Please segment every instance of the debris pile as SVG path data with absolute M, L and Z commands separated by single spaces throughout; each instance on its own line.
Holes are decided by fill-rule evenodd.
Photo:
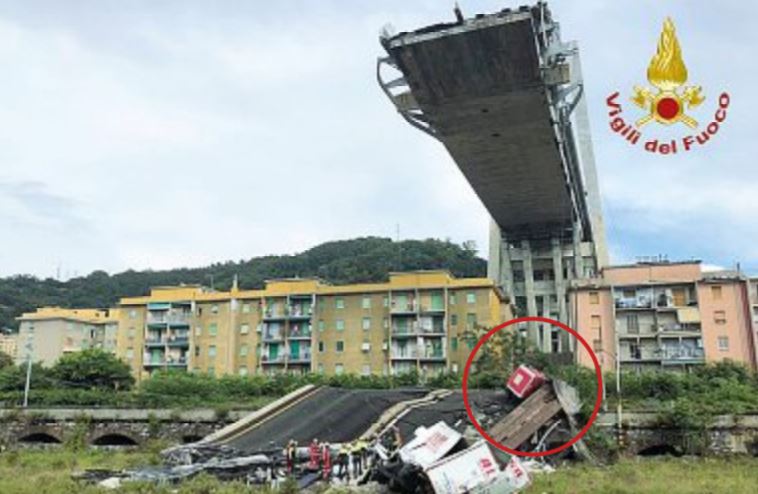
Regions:
M 400 408 L 351 442 L 330 443 L 313 438 L 306 446 L 291 440 L 284 445 L 244 450 L 208 441 L 174 447 L 163 452 L 164 466 L 119 472 L 89 471 L 79 475 L 77 479 L 107 487 L 116 487 L 124 482 L 137 480 L 161 483 L 177 483 L 203 472 L 224 480 L 236 480 L 252 485 L 275 485 L 287 478 L 295 478 L 302 490 L 319 483 L 359 486 L 404 494 L 515 493 L 530 483 L 530 470 L 551 471 L 549 466 L 507 454 L 485 441 L 468 422 L 460 394 L 449 392 L 435 394 L 433 400 L 409 402 L 404 409 Z M 544 451 L 564 442 L 575 433 L 574 417 L 579 408 L 576 392 L 564 383 L 554 381 L 532 369 L 521 365 L 514 373 L 501 391 L 483 392 L 474 395 L 474 415 L 490 436 L 509 448 L 522 451 Z M 575 450 L 582 457 L 582 447 Z

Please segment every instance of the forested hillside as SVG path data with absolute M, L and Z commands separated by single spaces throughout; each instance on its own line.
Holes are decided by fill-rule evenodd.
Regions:
M 388 238 L 369 237 L 349 240 L 328 242 L 294 255 L 271 255 L 237 262 L 231 261 L 198 268 L 184 268 L 161 271 L 127 271 L 112 275 L 99 271 L 63 282 L 52 279 L 40 279 L 30 276 L 14 276 L 0 279 L 0 327 L 16 327 L 15 316 L 43 305 L 57 305 L 65 307 L 111 307 L 120 297 L 146 294 L 151 286 L 191 283 L 210 285 L 212 277 L 215 289 L 229 289 L 236 273 L 241 288 L 261 288 L 265 279 L 299 276 L 303 277 L 316 276 L 334 284 L 379 281 L 386 280 L 390 271 L 445 268 L 457 276 L 485 276 L 487 263 L 477 256 L 473 248 L 439 240 L 408 240 L 395 242 Z

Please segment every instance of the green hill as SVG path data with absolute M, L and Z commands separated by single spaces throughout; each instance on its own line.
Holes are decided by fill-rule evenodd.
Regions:
M 261 288 L 266 279 L 286 277 L 319 277 L 333 284 L 386 281 L 390 271 L 400 271 L 444 268 L 461 277 L 482 276 L 486 275 L 486 262 L 477 256 L 472 247 L 434 239 L 393 242 L 390 238 L 368 237 L 349 240 L 328 242 L 294 255 L 270 255 L 237 262 L 230 261 L 197 268 L 183 268 L 160 271 L 127 271 L 112 275 L 99 271 L 63 282 L 52 279 L 41 279 L 26 275 L 0 278 L 0 327 L 16 327 L 15 316 L 43 305 L 57 305 L 65 307 L 110 307 L 121 297 L 146 294 L 152 286 L 196 283 L 210 285 L 211 275 L 216 289 L 229 289 L 236 273 L 241 288 Z

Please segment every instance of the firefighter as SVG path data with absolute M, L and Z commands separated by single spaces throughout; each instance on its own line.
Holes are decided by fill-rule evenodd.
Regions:
M 321 453 L 319 444 L 318 440 L 314 438 L 309 447 L 309 454 L 310 460 L 308 466 L 309 470 L 316 471 L 319 469 L 320 459 Z
M 328 481 L 330 477 L 331 473 L 332 464 L 331 455 L 331 451 L 329 443 L 325 442 L 321 444 L 321 454 L 322 472 L 323 480 Z

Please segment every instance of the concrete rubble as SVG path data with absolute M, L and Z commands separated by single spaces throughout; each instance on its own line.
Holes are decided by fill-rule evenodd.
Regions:
M 530 483 L 532 472 L 549 472 L 553 468 L 544 461 L 527 460 L 507 454 L 485 441 L 461 415 L 462 397 L 457 393 L 434 391 L 430 400 L 409 399 L 406 407 L 395 405 L 362 435 L 349 442 L 329 443 L 313 438 L 307 446 L 299 445 L 293 440 L 283 447 L 266 444 L 253 449 L 242 450 L 227 444 L 201 441 L 168 449 L 163 452 L 164 465 L 119 472 L 89 471 L 79 475 L 77 479 L 113 489 L 125 482 L 144 481 L 174 485 L 201 473 L 209 474 L 223 480 L 236 480 L 252 485 L 277 485 L 288 478 L 294 478 L 302 490 L 330 483 L 335 488 L 350 486 L 351 492 L 379 493 L 390 492 L 404 494 L 513 493 L 521 490 Z M 522 451 L 543 451 L 564 442 L 574 429 L 573 416 L 579 411 L 575 391 L 563 383 L 543 379 L 524 392 L 505 391 L 479 392 L 473 402 L 474 414 L 489 434 L 510 447 Z M 577 456 L 583 456 L 581 448 L 573 448 Z M 409 435 L 409 424 L 416 424 Z M 246 427 L 256 427 L 242 421 Z M 244 429 L 233 434 L 245 434 Z

